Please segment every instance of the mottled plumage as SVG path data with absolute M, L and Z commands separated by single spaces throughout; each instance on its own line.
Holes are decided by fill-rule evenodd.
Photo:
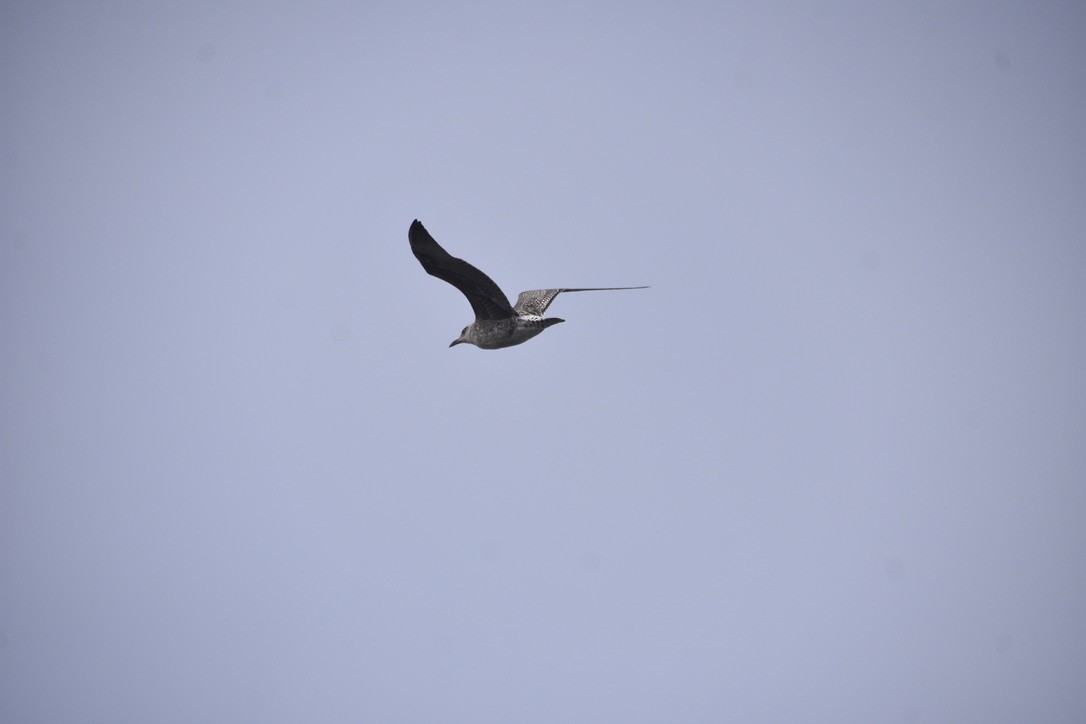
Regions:
M 449 254 L 436 242 L 419 221 L 415 220 L 409 228 L 409 241 L 413 252 L 426 272 L 453 285 L 463 293 L 471 305 L 476 316 L 475 322 L 465 327 L 460 336 L 450 344 L 469 343 L 485 349 L 496 349 L 519 344 L 537 335 L 548 327 L 564 321 L 558 318 L 544 318 L 543 314 L 559 293 L 566 292 L 641 289 L 645 286 L 600 288 L 560 288 L 524 291 L 520 293 L 514 307 L 503 292 L 487 275 L 472 265 Z

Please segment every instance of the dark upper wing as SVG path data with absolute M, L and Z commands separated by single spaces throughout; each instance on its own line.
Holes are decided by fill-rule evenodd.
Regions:
M 646 286 L 635 286 L 631 287 L 605 288 L 567 288 L 532 290 L 521 292 L 515 306 L 515 310 L 518 315 L 528 314 L 542 316 L 557 295 L 563 292 L 596 291 L 639 289 L 649 288 Z
M 449 254 L 438 244 L 419 221 L 415 219 L 409 228 L 409 239 L 412 251 L 426 272 L 453 285 L 466 296 L 479 320 L 507 318 L 514 315 L 513 309 L 504 293 L 486 274 L 470 264 Z

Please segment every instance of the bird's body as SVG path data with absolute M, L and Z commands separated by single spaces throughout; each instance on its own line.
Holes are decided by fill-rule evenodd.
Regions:
M 544 318 L 544 313 L 556 296 L 562 292 L 640 289 L 645 287 L 581 288 L 576 289 L 562 288 L 524 291 L 518 297 L 516 305 L 511 305 L 503 292 L 486 274 L 470 264 L 448 254 L 416 219 L 409 228 L 409 239 L 412 250 L 426 272 L 453 285 L 466 296 L 476 315 L 476 321 L 464 328 L 459 338 L 450 344 L 470 343 L 484 349 L 497 349 L 520 344 L 538 335 L 546 328 L 565 321 L 559 318 Z
M 494 320 L 478 320 L 467 327 L 458 339 L 449 346 L 461 343 L 471 343 L 483 349 L 497 349 L 520 344 L 536 336 L 548 327 L 564 321 L 558 318 L 544 318 L 536 316 L 518 316 Z

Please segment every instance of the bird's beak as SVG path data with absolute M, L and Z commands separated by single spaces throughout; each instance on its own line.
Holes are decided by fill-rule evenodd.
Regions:
M 452 341 L 452 343 L 449 345 L 449 349 L 450 348 L 457 345 L 458 344 L 462 343 L 463 340 L 459 339 Z

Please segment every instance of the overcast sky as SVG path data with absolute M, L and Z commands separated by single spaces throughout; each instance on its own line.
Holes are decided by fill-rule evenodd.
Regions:
M 0 3 L 0 720 L 14 724 L 85 722 L 1086 722 L 1086 6 L 1079 2 L 862 2 Z M 478 265 L 511 295 L 533 287 L 652 285 L 650 290 L 561 295 L 550 309 L 568 322 L 510 350 L 447 347 L 473 315 L 456 289 L 425 274 L 408 248 L 407 227 L 417 217 L 449 251 Z

